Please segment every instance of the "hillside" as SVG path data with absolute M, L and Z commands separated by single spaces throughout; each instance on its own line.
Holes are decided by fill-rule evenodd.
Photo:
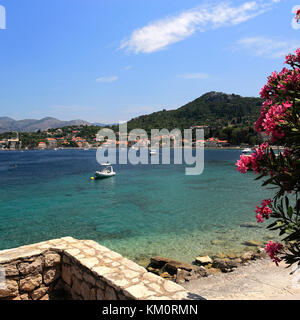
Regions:
M 233 94 L 228 94 L 217 92 L 208 92 L 200 97 L 175 110 L 165 110 L 146 115 L 140 116 L 129 121 L 128 124 L 128 129 L 141 128 L 150 131 L 150 129 L 155 128 L 161 129 L 166 128 L 170 130 L 176 128 L 182 129 L 197 125 L 208 125 L 213 129 L 236 125 L 249 126 L 253 127 L 254 122 L 258 116 L 262 101 L 261 99 L 252 97 L 243 97 Z
M 67 126 L 82 125 L 91 125 L 88 121 L 81 120 L 62 121 L 55 118 L 49 117 L 44 118 L 39 120 L 33 119 L 15 120 L 11 118 L 7 117 L 0 117 L 0 133 L 12 131 L 25 132 L 34 132 L 39 130 L 43 131 L 52 128 L 58 128 Z

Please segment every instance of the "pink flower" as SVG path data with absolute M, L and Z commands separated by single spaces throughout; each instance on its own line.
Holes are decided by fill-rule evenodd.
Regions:
M 239 160 L 236 162 L 237 170 L 242 173 L 246 173 L 249 168 L 250 170 L 250 166 L 251 160 L 249 156 L 247 156 L 241 155 Z
M 286 57 L 285 63 L 290 65 L 294 65 L 296 63 L 300 63 L 300 49 L 297 49 L 295 52 L 295 54 L 288 54 Z M 298 13 L 298 17 L 299 17 L 297 22 L 298 22 L 300 17 L 300 13 Z M 299 12 L 300 8 L 298 11 Z
M 267 134 L 271 136 L 271 142 L 273 142 L 277 140 L 282 138 L 284 135 L 284 133 L 279 126 L 279 124 L 284 123 L 285 118 L 287 110 L 293 105 L 288 102 L 290 101 L 285 101 L 287 102 L 281 104 L 281 105 L 277 104 L 271 105 L 267 111 L 265 111 L 263 119 L 259 119 L 260 123 L 259 121 L 258 127 L 263 129 Z
M 266 199 L 261 202 L 261 207 L 257 206 L 256 207 L 256 211 L 255 209 L 256 214 L 256 218 L 258 223 L 262 223 L 263 222 L 263 218 L 268 219 L 270 214 L 272 213 L 272 211 L 269 206 L 271 205 L 272 201 L 271 199 Z
M 277 267 L 279 265 L 277 264 L 281 261 L 277 256 L 280 252 L 281 248 L 282 250 L 282 246 L 279 242 L 273 243 L 271 240 L 265 247 L 264 249 L 268 254 L 272 260 L 272 261 L 276 263 Z
M 243 174 L 247 172 L 247 170 L 251 169 L 256 173 L 261 173 L 263 170 L 259 162 L 262 160 L 264 155 L 265 155 L 265 150 L 269 147 L 268 142 L 266 142 L 262 144 L 257 148 L 255 148 L 255 151 L 250 155 L 252 156 L 247 156 L 241 155 L 239 160 L 236 162 L 237 170 Z
M 295 15 L 296 22 L 299 22 L 300 18 L 300 10 L 299 8 L 296 12 L 296 17 Z

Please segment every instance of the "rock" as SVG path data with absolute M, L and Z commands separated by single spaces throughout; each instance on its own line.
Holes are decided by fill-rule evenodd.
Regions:
M 147 269 L 148 271 L 153 273 L 157 275 L 161 274 L 160 273 L 160 269 L 156 269 L 152 267 L 147 267 Z
M 250 246 L 262 246 L 263 244 L 263 242 L 254 240 L 251 240 L 243 242 L 243 245 Z
M 63 279 L 59 279 L 55 285 L 54 287 L 53 285 L 53 291 L 63 291 L 65 289 L 65 285 L 63 281 L 61 280 Z
M 202 267 L 195 269 L 196 270 L 189 271 L 181 269 L 177 269 L 175 280 L 176 283 L 184 283 L 184 282 L 198 279 L 202 277 L 206 277 L 207 276 L 207 272 L 205 268 L 203 267 Z
M 78 295 L 80 295 L 81 291 L 81 289 L 82 281 L 77 279 L 78 278 L 73 277 L 72 293 L 72 297 L 74 292 L 75 293 Z
M 65 283 L 69 286 L 71 287 L 72 285 L 72 278 L 71 267 L 69 265 L 65 264 L 63 264 L 62 267 L 62 278 Z
M 265 250 L 263 249 L 265 248 L 259 248 L 257 252 L 261 258 L 266 258 L 268 256 Z
M 43 261 L 41 257 L 37 257 L 32 263 L 20 263 L 18 267 L 20 273 L 24 275 L 41 273 L 42 271 L 43 265 Z
M 74 265 L 71 266 L 71 270 L 70 272 L 77 278 L 81 280 L 83 279 L 83 272 L 78 266 L 74 264 Z
M 169 259 L 168 258 L 158 257 L 154 257 L 152 258 L 151 258 L 149 266 L 148 265 L 147 270 L 154 273 L 159 274 L 163 272 L 167 272 L 172 276 L 177 274 L 177 270 L 180 269 L 185 270 L 190 272 L 197 269 L 197 267 L 187 263 Z
M 150 258 L 150 263 L 148 267 L 150 266 L 151 267 L 156 269 L 160 269 L 166 264 L 169 262 L 173 261 L 172 260 L 167 258 L 157 256 Z
M 97 301 L 98 300 L 104 300 L 104 294 L 103 290 L 98 288 L 96 294 Z
M 195 258 L 195 260 L 196 264 L 203 265 L 211 264 L 213 262 L 211 258 L 208 256 L 199 256 Z
M 117 297 L 115 291 L 112 287 L 108 286 L 107 286 L 105 291 L 104 300 L 117 300 Z
M 56 268 L 52 268 L 44 272 L 43 276 L 43 280 L 46 285 L 48 285 L 60 277 L 60 271 Z
M 25 294 L 20 295 L 20 299 L 23 300 L 30 300 L 29 297 L 29 295 L 25 293 Z
M 212 239 L 211 244 L 216 245 L 224 245 L 225 243 L 225 241 L 217 239 L 214 240 L 213 241 Z
M 217 268 L 221 270 L 227 268 L 227 265 L 230 260 L 227 258 L 222 258 L 224 259 L 219 258 L 215 258 L 217 259 L 214 259 L 212 266 L 213 268 Z
M 81 284 L 81 292 L 80 290 L 81 296 L 82 296 L 84 300 L 92 300 L 89 298 L 91 298 L 90 296 L 91 290 L 89 286 L 86 282 L 83 281 Z
M 223 259 L 220 259 L 218 258 L 214 260 L 212 266 L 213 268 L 217 268 L 221 270 L 223 272 L 227 272 L 231 270 L 231 269 L 236 268 L 242 263 L 242 260 L 240 259 L 232 259 L 232 260 L 227 258 Z M 230 270 L 228 270 L 229 268 Z
M 172 278 L 172 277 L 168 272 L 164 272 L 159 275 L 162 277 L 168 279 Z
M 219 259 L 225 259 L 226 257 L 226 255 L 221 252 L 217 253 L 214 257 L 215 260 L 216 258 Z
M 178 269 L 182 269 L 188 271 L 193 271 L 197 269 L 198 268 L 190 264 L 177 261 L 172 260 L 166 264 L 163 268 L 166 271 L 170 274 L 172 275 L 176 274 Z
M 246 261 L 254 259 L 253 258 L 253 252 L 249 251 L 247 252 L 244 253 L 244 255 L 243 253 L 241 257 L 242 261 Z
M 233 259 L 229 261 L 229 265 L 233 268 L 235 268 L 242 264 L 242 259 L 240 258 L 235 258 L 237 259 Z
M 95 285 L 96 281 L 95 277 L 90 274 L 86 273 L 83 273 L 83 279 L 87 282 L 93 285 Z
M 177 272 L 175 282 L 178 283 L 184 283 L 189 276 L 189 272 L 185 270 L 178 269 Z
M 207 271 L 205 267 L 201 266 L 202 267 L 197 268 L 195 272 L 198 276 L 197 278 L 199 278 L 199 276 L 202 277 L 206 277 L 207 275 Z
M 221 273 L 221 270 L 217 268 L 211 268 L 207 270 L 207 275 L 210 276 L 208 275 L 213 275 L 219 273 Z
M 230 259 L 236 259 L 239 257 L 235 254 L 231 253 L 226 256 Z
M 247 222 L 245 223 L 240 224 L 240 227 L 253 228 L 263 228 L 256 223 L 252 222 Z
M 18 288 L 18 284 L 17 281 L 11 280 L 6 280 L 5 283 L 4 287 L 1 282 L 0 291 L 0 298 L 14 297 L 18 296 L 19 292 Z
M 17 276 L 19 275 L 19 272 L 15 263 L 11 263 L 11 264 L 2 265 L 2 267 L 3 267 L 5 271 L 5 275 L 6 277 Z
M 23 279 L 20 280 L 20 289 L 21 291 L 30 292 L 34 290 L 36 288 L 41 285 L 42 281 L 42 275 L 40 274 L 36 274 L 34 275 L 29 275 Z
M 47 287 L 41 287 L 35 290 L 31 293 L 31 297 L 33 300 L 37 300 L 44 296 L 47 293 L 48 289 Z
M 49 295 L 48 294 L 44 295 L 41 299 L 40 297 L 40 300 L 49 300 Z
M 59 265 L 61 261 L 61 257 L 60 255 L 56 253 L 48 252 L 49 253 L 45 253 L 44 258 L 45 267 L 51 267 Z

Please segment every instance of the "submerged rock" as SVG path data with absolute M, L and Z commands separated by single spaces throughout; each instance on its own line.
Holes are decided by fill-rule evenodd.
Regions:
M 242 223 L 241 222 L 240 227 L 253 228 L 263 228 L 256 223 L 252 222 L 245 222 L 247 223 Z
M 262 241 L 251 240 L 243 242 L 243 245 L 250 246 L 256 246 L 256 247 L 264 245 L 263 244 L 263 243 Z
M 213 241 L 212 239 L 211 244 L 216 245 L 224 245 L 225 243 L 225 241 L 217 239 L 214 240 Z
M 223 259 L 227 257 L 224 253 L 221 252 L 217 253 L 214 257 L 214 259 L 219 258 L 219 259 Z
M 239 258 L 236 254 L 232 253 L 230 253 L 226 256 L 230 259 L 235 259 Z

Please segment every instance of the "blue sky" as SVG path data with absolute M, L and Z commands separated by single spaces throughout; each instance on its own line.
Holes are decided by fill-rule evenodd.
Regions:
M 83 119 L 88 121 L 109 123 L 127 120 L 135 116 L 163 109 L 174 109 L 200 96 L 207 91 L 220 91 L 248 96 L 257 96 L 271 71 L 282 69 L 285 54 L 300 46 L 300 27 L 292 23 L 292 10 L 300 6 L 300 0 L 213 1 L 191 0 L 6 0 L 0 0 L 0 4 L 6 8 L 6 29 L 0 31 L 0 116 L 8 116 L 18 119 L 51 116 L 64 120 Z

